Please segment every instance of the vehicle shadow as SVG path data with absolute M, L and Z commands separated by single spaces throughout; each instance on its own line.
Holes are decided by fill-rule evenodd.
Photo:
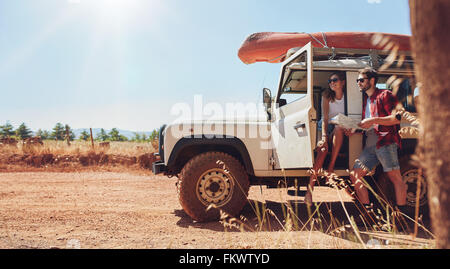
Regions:
M 267 200 L 264 202 L 253 200 L 249 200 L 249 202 L 240 214 L 245 216 L 251 226 L 256 228 L 259 231 L 279 231 L 288 229 L 301 231 L 302 230 L 309 230 L 322 231 L 333 223 L 336 225 L 344 225 L 350 221 L 345 213 L 345 209 L 350 216 L 356 216 L 360 214 L 354 203 L 348 202 L 338 202 L 316 203 L 308 207 L 304 202 L 296 200 L 290 200 L 284 203 Z
M 375 219 L 370 220 L 364 217 L 358 206 L 352 202 L 329 202 L 317 203 L 309 207 L 302 201 L 296 200 L 290 200 L 285 203 L 267 200 L 264 202 L 250 199 L 241 212 L 239 217 L 223 219 L 224 220 L 202 223 L 193 221 L 183 210 L 175 210 L 174 214 L 180 218 L 176 225 L 184 228 L 193 227 L 201 229 L 206 229 L 218 232 L 240 232 L 244 231 L 249 232 L 274 232 L 287 230 L 294 231 L 315 231 L 324 233 L 331 236 L 335 236 L 355 242 L 358 235 L 365 243 L 373 237 L 373 233 L 380 232 L 382 225 L 386 222 L 385 217 L 379 215 L 380 219 Z M 417 238 L 431 239 L 431 237 L 428 231 L 418 228 Z M 404 230 L 408 227 L 410 233 L 413 226 L 409 226 L 397 223 L 398 232 L 404 234 L 408 233 Z M 430 223 L 422 223 L 427 230 L 430 230 Z

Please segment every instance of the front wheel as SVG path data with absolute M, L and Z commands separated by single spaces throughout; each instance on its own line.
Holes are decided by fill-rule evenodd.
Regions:
M 231 216 L 236 216 L 242 209 L 246 203 L 249 189 L 249 181 L 247 173 L 241 163 L 233 157 L 227 154 L 220 152 L 207 152 L 196 156 L 187 163 L 181 171 L 178 183 L 178 192 L 180 204 L 188 215 L 195 220 L 201 222 L 219 219 L 221 211 Z

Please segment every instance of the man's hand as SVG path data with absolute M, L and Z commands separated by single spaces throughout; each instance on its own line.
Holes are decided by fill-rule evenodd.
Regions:
M 357 125 L 360 127 L 364 129 L 368 129 L 373 125 L 375 124 L 375 118 L 368 118 L 363 120 Z
M 354 129 L 342 129 L 344 130 L 344 134 L 349 137 L 353 135 L 355 133 Z

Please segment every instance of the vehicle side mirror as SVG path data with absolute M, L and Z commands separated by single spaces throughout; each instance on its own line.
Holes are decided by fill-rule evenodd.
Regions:
M 270 111 L 272 103 L 271 90 L 267 88 L 263 88 L 263 103 L 265 108 L 268 115 L 268 119 L 271 120 L 271 115 Z
M 272 99 L 271 97 L 271 93 L 270 89 L 266 88 L 264 88 L 263 91 L 263 102 L 267 110 L 271 108 L 271 103 Z

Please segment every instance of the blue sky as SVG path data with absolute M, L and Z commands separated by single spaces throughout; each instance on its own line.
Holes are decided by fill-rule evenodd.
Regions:
M 315 0 L 279 1 L 259 0 L 60 0 L 0 0 L 0 126 L 8 121 L 15 127 L 24 122 L 33 130 L 42 129 L 51 130 L 57 122 L 68 124 L 73 128 L 116 128 L 137 131 L 150 131 L 165 123 L 173 121 L 177 116 L 169 114 L 176 103 L 193 104 L 194 95 L 201 95 L 204 102 L 216 102 L 222 104 L 229 102 L 260 102 L 262 98 L 261 89 L 267 87 L 274 90 L 281 64 L 260 63 L 244 65 L 237 56 L 237 52 L 244 39 L 252 33 L 265 31 L 286 32 L 368 31 L 410 34 L 408 0 Z

